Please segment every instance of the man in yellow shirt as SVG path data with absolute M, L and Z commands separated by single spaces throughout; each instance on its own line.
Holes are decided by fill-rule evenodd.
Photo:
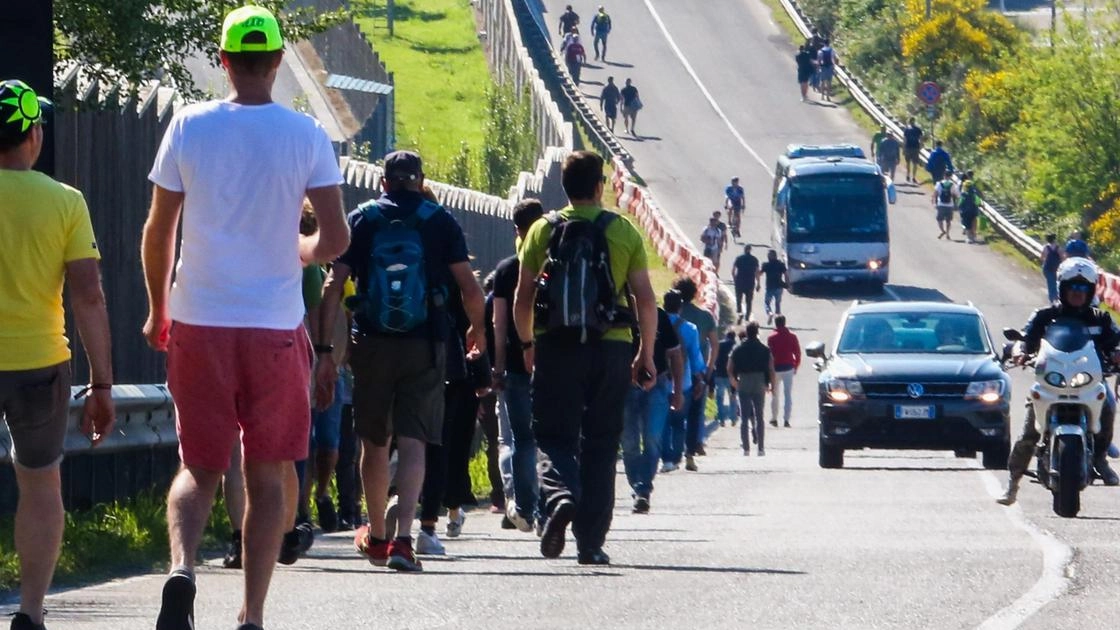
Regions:
M 108 319 L 99 277 L 99 254 L 83 194 L 32 169 L 40 154 L 44 133 L 41 124 L 45 103 L 21 80 L 0 81 L 0 416 L 7 424 L 13 441 L 15 470 L 20 495 L 15 524 L 15 543 L 20 562 L 20 611 L 13 617 L 13 630 L 43 630 L 43 600 L 51 581 L 62 539 L 64 519 L 59 468 L 67 430 L 71 379 L 69 342 L 66 336 L 62 295 L 64 281 L 69 287 L 75 320 L 90 363 L 90 396 L 86 399 L 81 427 L 95 445 L 110 432 L 115 416 L 111 395 L 112 373 Z
M 601 207 L 604 182 L 602 157 L 582 150 L 569 155 L 563 166 L 562 183 L 572 205 L 535 222 L 526 235 L 519 253 L 521 264 L 514 315 L 526 366 L 532 372 L 533 426 L 539 448 L 545 456 L 541 477 L 542 521 L 541 554 L 552 559 L 562 554 L 567 526 L 570 522 L 578 545 L 578 563 L 586 565 L 610 564 L 603 548 L 614 504 L 615 468 L 623 423 L 625 398 L 633 381 L 649 390 L 656 382 L 653 356 L 658 315 L 641 236 L 633 225 Z M 635 349 L 633 328 L 636 322 L 640 335 Z M 631 294 L 636 309 L 628 307 Z

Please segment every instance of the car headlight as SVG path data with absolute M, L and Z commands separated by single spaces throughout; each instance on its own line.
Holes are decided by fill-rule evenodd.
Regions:
M 792 257 L 788 257 L 788 267 L 795 269 L 806 269 L 811 268 L 816 266 L 815 264 Z
M 986 403 L 992 403 L 997 402 L 1003 397 L 1005 385 L 1002 380 L 992 380 L 990 381 L 978 381 L 970 383 L 966 391 L 965 398 L 970 399 L 979 400 Z
M 1052 371 L 1045 374 L 1044 381 L 1048 384 L 1054 387 L 1066 387 L 1065 377 L 1059 372 Z
M 1086 372 L 1079 372 L 1070 379 L 1069 383 L 1069 387 L 1073 388 L 1077 388 L 1085 386 L 1093 382 L 1094 378 L 1092 375 Z
M 864 395 L 862 388 L 858 380 L 852 379 L 833 378 L 828 383 L 828 396 L 832 401 L 841 403 L 849 401 L 856 398 L 862 398 Z
M 877 259 L 873 259 L 869 260 L 868 265 L 868 270 L 875 271 L 886 267 L 888 263 L 889 259 L 888 257 Z

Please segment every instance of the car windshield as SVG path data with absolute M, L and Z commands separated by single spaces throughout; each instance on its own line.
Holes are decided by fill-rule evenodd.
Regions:
M 797 177 L 792 180 L 788 213 L 788 241 L 793 242 L 885 242 L 887 238 L 887 219 L 883 180 L 875 175 L 829 175 Z
M 981 318 L 974 314 L 965 313 L 933 312 L 929 313 L 863 313 L 850 316 L 844 326 L 837 349 L 837 353 L 920 353 L 943 354 L 990 354 L 988 338 Z

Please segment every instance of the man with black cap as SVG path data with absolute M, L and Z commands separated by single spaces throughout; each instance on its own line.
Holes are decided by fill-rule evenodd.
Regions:
M 351 368 L 354 375 L 353 412 L 356 432 L 363 444 L 361 471 L 369 513 L 369 525 L 358 530 L 354 542 L 360 554 L 376 566 L 388 566 L 398 571 L 422 571 L 421 562 L 416 558 L 410 533 L 424 478 L 426 445 L 441 443 L 444 412 L 445 346 L 450 334 L 447 300 L 448 291 L 459 290 L 470 326 L 467 332 L 467 357 L 471 359 L 486 351 L 484 296 L 472 270 L 463 230 L 448 211 L 424 197 L 424 176 L 420 155 L 409 151 L 397 151 L 385 156 L 381 198 L 358 206 L 348 217 L 352 238 L 350 248 L 335 261 L 325 286 L 320 315 L 323 322 L 334 322 L 347 278 L 355 276 L 358 294 L 347 302 L 354 314 L 351 345 Z M 398 454 L 396 481 L 398 504 L 397 537 L 388 541 L 385 515 L 389 483 L 389 444 L 395 436 Z M 323 406 L 333 393 L 337 370 L 331 355 L 323 355 L 317 370 L 317 401 Z
M 143 331 L 151 348 L 168 353 L 168 385 L 174 398 L 182 466 L 167 496 L 171 571 L 164 588 L 156 630 L 189 630 L 194 627 L 195 563 L 218 483 L 228 468 L 234 444 L 240 440 L 248 508 L 241 528 L 245 590 L 238 630 L 261 630 L 267 593 L 283 537 L 295 519 L 298 484 L 293 463 L 308 457 L 310 425 L 309 389 L 312 352 L 304 325 L 305 306 L 301 289 L 302 265 L 331 260 L 347 247 L 348 235 L 341 199 L 341 172 L 328 136 L 317 120 L 273 102 L 272 89 L 285 46 L 277 18 L 263 7 L 247 6 L 230 11 L 223 23 L 219 54 L 232 88 L 227 98 L 188 105 L 177 113 L 167 129 L 149 177 L 154 185 L 150 213 L 144 228 L 142 250 L 150 313 Z M 304 199 L 310 199 L 320 229 L 313 235 L 298 234 Z M 181 255 L 172 278 L 180 218 L 182 225 Z
M 81 427 L 96 445 L 111 430 L 115 417 L 111 394 L 112 372 L 108 318 L 99 276 L 99 252 L 83 194 L 32 169 L 42 149 L 44 134 L 41 122 L 48 103 L 20 80 L 0 81 L 0 419 L 6 422 L 12 439 L 14 467 L 19 496 L 15 525 L 15 544 L 20 563 L 20 606 L 10 623 L 14 630 L 43 630 L 43 600 L 51 582 L 62 540 L 64 524 L 60 471 L 69 416 L 71 355 L 65 332 L 62 292 L 64 281 L 69 290 L 71 307 L 91 368 Z

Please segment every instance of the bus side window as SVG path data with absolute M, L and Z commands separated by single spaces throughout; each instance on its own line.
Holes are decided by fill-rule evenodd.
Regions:
M 775 208 L 784 215 L 788 207 L 790 194 L 790 186 L 787 178 L 783 178 L 778 188 L 775 203 Z

